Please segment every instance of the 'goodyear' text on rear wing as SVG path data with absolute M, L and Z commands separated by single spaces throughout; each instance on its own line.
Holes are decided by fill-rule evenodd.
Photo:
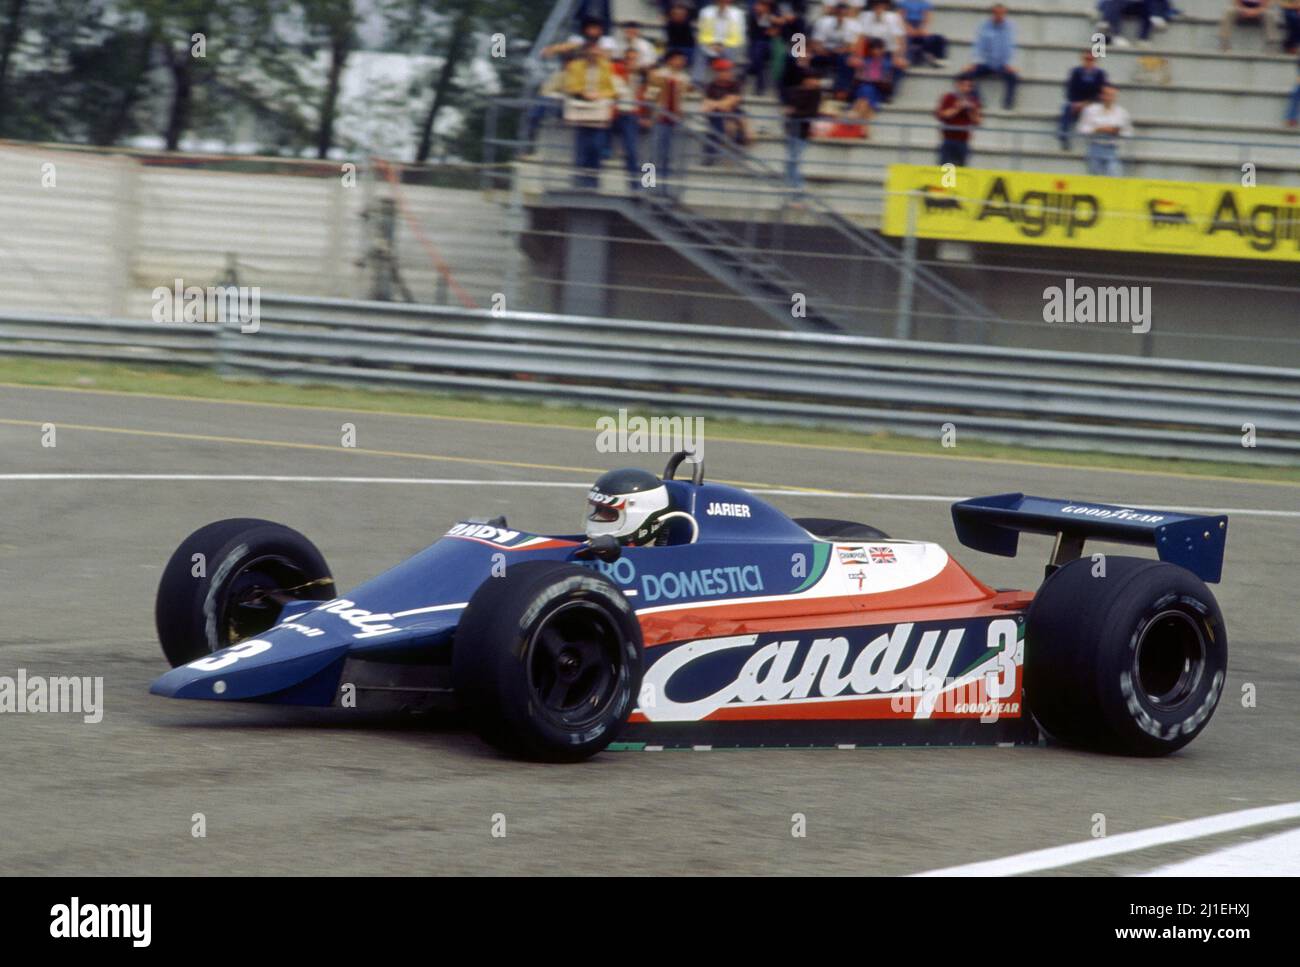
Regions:
M 1019 532 L 1057 535 L 1057 543 L 1049 567 L 1060 565 L 1081 555 L 1085 539 L 1094 539 L 1154 547 L 1160 560 L 1182 566 L 1210 584 L 1220 581 L 1227 534 L 1227 515 L 1204 516 L 1009 493 L 960 501 L 951 508 L 956 532 L 961 543 L 974 549 L 1004 556 L 1016 556 Z

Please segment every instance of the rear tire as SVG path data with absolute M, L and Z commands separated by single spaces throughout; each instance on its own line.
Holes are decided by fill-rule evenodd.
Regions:
M 194 532 L 181 543 L 164 569 L 156 600 L 156 625 L 162 649 L 173 668 L 267 631 L 277 623 L 285 598 L 327 601 L 335 596 L 334 583 L 322 554 L 306 537 L 291 528 L 265 520 L 241 518 L 214 522 Z M 195 576 L 196 555 L 202 555 L 202 576 Z
M 798 518 L 793 521 L 817 537 L 832 540 L 889 540 L 888 534 L 878 529 L 861 523 L 835 519 L 815 518 Z
M 1185 746 L 1205 727 L 1217 706 L 1227 674 L 1227 637 L 1222 615 L 1212 594 L 1199 578 L 1177 565 L 1143 559 L 1109 555 L 1104 558 L 1105 576 L 1093 577 L 1094 561 L 1082 558 L 1063 565 L 1044 582 L 1028 611 L 1025 644 L 1025 701 L 1043 728 L 1064 744 L 1131 755 L 1160 756 Z
M 532 561 L 508 566 L 504 576 L 487 578 L 473 595 L 456 630 L 452 659 L 453 683 L 459 701 L 482 736 L 503 751 L 538 761 L 571 762 L 586 759 L 607 747 L 626 723 L 638 696 L 642 674 L 642 638 L 638 620 L 622 591 L 596 570 L 558 561 Z

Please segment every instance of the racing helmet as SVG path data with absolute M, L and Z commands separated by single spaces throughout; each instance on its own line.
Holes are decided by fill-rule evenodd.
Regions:
M 605 535 L 614 536 L 621 544 L 640 545 L 652 543 L 659 535 L 662 525 L 661 517 L 670 511 L 670 500 L 664 482 L 649 471 L 633 468 L 608 471 L 596 481 L 589 492 L 585 534 L 590 538 Z

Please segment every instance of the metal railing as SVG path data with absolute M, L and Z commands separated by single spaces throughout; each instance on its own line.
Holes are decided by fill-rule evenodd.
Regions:
M 402 388 L 566 402 L 596 408 L 625 406 L 662 412 L 938 437 L 946 423 L 971 437 L 1038 447 L 1270 464 L 1300 464 L 1300 369 L 1179 361 L 801 333 L 370 302 L 263 296 L 259 329 L 245 334 L 235 324 L 153 323 L 58 316 L 0 314 L 0 353 L 214 367 L 223 373 L 301 382 Z M 1255 446 L 1243 446 L 1245 429 L 1253 430 Z

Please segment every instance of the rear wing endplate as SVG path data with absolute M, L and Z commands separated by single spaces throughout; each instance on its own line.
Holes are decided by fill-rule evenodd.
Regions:
M 1208 583 L 1220 581 L 1226 543 L 1227 515 L 1199 516 L 1172 512 L 1039 497 L 1012 493 L 964 500 L 952 505 L 952 516 L 959 541 L 970 548 L 1004 556 L 1016 556 L 1020 532 L 1055 535 L 1057 539 L 1048 571 L 1081 555 L 1084 542 L 1089 538 L 1156 548 L 1160 560 L 1182 566 Z

